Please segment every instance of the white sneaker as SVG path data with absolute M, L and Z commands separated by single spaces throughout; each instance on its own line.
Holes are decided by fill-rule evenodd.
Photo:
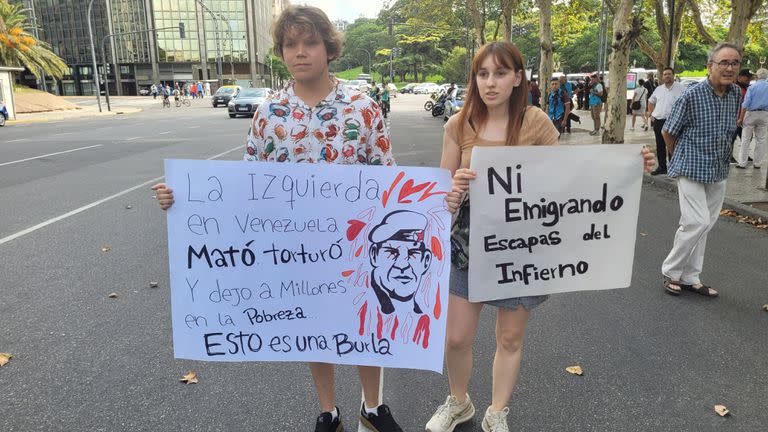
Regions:
M 485 432 L 509 432 L 506 418 L 509 412 L 509 408 L 505 407 L 502 411 L 492 411 L 489 406 L 482 421 L 482 430 Z
M 475 415 L 475 408 L 468 394 L 466 394 L 466 401 L 461 405 L 454 396 L 448 395 L 445 403 L 439 406 L 434 414 L 426 425 L 425 432 L 451 432 L 460 424 L 468 421 Z
M 630 127 L 629 129 L 630 131 L 634 131 L 636 129 L 634 127 Z

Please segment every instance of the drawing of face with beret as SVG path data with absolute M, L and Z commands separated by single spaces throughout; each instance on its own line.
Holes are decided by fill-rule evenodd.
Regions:
M 432 252 L 426 246 L 424 241 L 427 219 L 424 215 L 412 211 L 401 210 L 388 213 L 369 233 L 370 248 L 369 253 L 372 268 L 372 287 L 379 301 L 382 313 L 389 314 L 395 311 L 395 301 L 403 303 L 413 301 L 413 311 L 420 314 L 422 312 L 415 298 L 423 278 L 429 269 L 432 261 Z

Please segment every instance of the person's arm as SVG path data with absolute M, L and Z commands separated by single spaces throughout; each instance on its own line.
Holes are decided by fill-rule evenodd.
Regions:
M 737 119 L 737 126 L 741 127 L 743 124 L 744 118 L 747 110 L 745 108 L 741 108 L 739 111 L 739 113 Z
M 571 101 L 569 97 L 567 96 L 567 92 L 563 92 L 563 96 L 564 110 L 565 110 L 561 124 L 562 127 L 566 127 L 567 125 L 568 118 L 570 114 L 571 110 Z
M 664 140 L 668 154 L 671 156 L 673 154 L 677 139 L 677 137 L 673 135 L 672 135 L 665 129 L 663 130 L 662 131 L 662 136 Z
M 455 125 L 459 117 L 455 116 L 449 119 L 449 123 L 444 126 L 443 145 L 440 167 L 450 171 L 452 176 L 452 188 L 445 198 L 446 204 L 450 213 L 455 213 L 458 209 L 461 203 L 463 194 L 468 190 L 470 181 L 476 178 L 476 174 L 473 170 L 460 168 L 461 162 L 461 148 L 453 136 Z

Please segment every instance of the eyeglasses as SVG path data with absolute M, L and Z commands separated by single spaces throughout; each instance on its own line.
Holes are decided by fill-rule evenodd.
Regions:
M 740 66 L 740 61 L 734 61 L 730 62 L 725 60 L 719 62 L 713 63 L 718 66 L 718 68 L 722 70 L 726 70 L 729 66 L 733 69 L 738 69 Z

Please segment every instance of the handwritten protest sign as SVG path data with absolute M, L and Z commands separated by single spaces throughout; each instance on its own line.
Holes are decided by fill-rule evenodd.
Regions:
M 309 361 L 422 369 L 442 371 L 450 257 L 450 216 L 444 205 L 445 192 L 450 188 L 450 173 L 444 169 L 420 168 L 166 160 L 166 180 L 174 191 L 175 203 L 168 213 L 168 231 L 174 347 L 175 357 L 211 361 Z
M 477 179 L 471 183 L 469 277 L 470 284 L 469 299 L 474 302 L 516 297 L 585 290 L 598 290 L 628 287 L 631 280 L 642 177 L 643 162 L 640 146 L 596 146 L 521 147 L 474 147 L 470 165 L 477 173 Z

